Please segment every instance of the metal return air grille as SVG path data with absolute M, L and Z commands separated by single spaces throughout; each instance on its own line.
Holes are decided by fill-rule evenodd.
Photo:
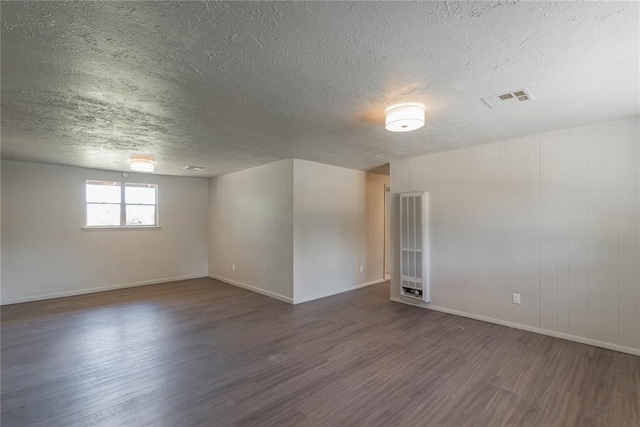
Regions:
M 508 104 L 512 104 L 514 105 L 518 103 L 517 101 L 521 102 L 535 99 L 531 93 L 527 88 L 520 89 L 510 92 L 492 96 L 481 98 L 484 103 L 488 106 L 493 109 L 502 107 Z

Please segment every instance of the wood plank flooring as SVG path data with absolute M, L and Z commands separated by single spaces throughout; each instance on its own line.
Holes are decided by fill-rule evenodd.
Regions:
M 640 426 L 640 358 L 545 336 L 437 312 L 390 302 L 386 283 L 295 306 L 212 280 L 199 279 L 2 307 L 1 348 L 2 426 L 424 426 L 428 425 L 473 426 Z

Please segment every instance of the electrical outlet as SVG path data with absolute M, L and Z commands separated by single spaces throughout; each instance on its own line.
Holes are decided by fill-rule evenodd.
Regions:
M 513 304 L 521 304 L 521 295 L 518 293 L 513 293 Z
M 235 271 L 236 269 L 235 264 L 232 264 L 232 271 Z
M 362 264 L 359 268 L 360 273 L 364 272 L 363 271 L 363 267 Z

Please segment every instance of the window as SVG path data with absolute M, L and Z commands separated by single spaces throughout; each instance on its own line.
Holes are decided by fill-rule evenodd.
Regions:
M 86 227 L 134 227 L 157 226 L 157 185 L 151 184 L 125 183 L 106 181 L 86 181 Z

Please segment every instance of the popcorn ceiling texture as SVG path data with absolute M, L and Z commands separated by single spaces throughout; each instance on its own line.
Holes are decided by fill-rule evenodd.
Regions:
M 127 171 L 130 154 L 152 153 L 156 156 L 158 174 L 214 176 L 290 157 L 367 170 L 395 159 L 596 121 L 639 114 L 638 4 L 633 2 L 257 2 L 2 2 L 2 158 Z M 409 134 L 393 134 L 384 130 L 383 110 L 390 103 L 418 101 L 427 104 L 427 127 Z M 489 110 L 479 98 L 527 86 L 538 100 L 499 110 Z M 191 164 L 208 167 L 202 172 L 181 170 Z

